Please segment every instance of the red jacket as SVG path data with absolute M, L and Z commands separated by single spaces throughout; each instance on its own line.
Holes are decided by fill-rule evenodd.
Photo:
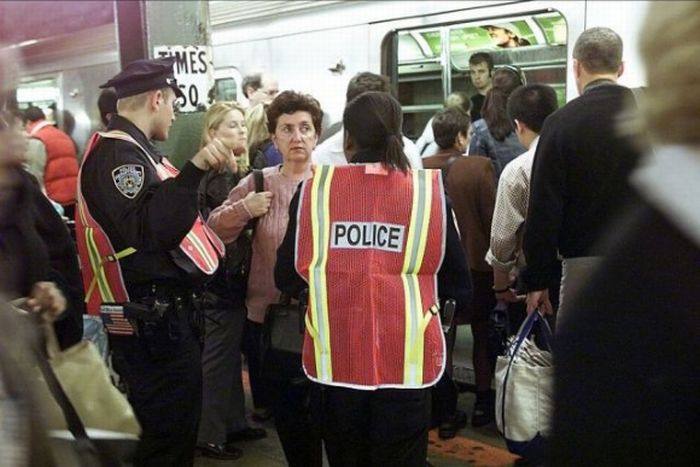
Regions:
M 67 134 L 55 127 L 45 120 L 40 120 L 33 124 L 29 131 L 30 136 L 39 139 L 45 145 L 47 157 L 44 175 L 44 183 L 47 194 L 51 199 L 62 205 L 71 205 L 76 203 L 77 178 L 78 174 L 78 162 L 74 143 Z

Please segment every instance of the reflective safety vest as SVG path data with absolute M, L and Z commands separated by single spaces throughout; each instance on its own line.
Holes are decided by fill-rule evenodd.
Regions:
M 101 303 L 121 303 L 128 302 L 129 298 L 119 264 L 119 260 L 136 252 L 135 248 L 129 247 L 116 253 L 108 236 L 92 216 L 84 199 L 80 179 L 82 172 L 82 166 L 78 180 L 78 204 L 75 217 L 77 245 L 82 266 L 83 280 L 88 313 L 98 315 Z M 206 225 L 201 216 L 197 216 L 190 230 L 180 243 L 179 249 L 186 261 L 209 277 L 215 273 L 225 250 L 224 245 L 215 233 Z M 159 178 L 163 180 L 174 177 L 180 172 L 164 158 L 161 163 L 157 163 L 143 147 L 125 132 L 114 130 L 106 133 L 101 132 L 95 133 L 88 142 L 83 163 L 90 157 L 101 138 L 110 138 L 129 142 L 137 146 L 144 153 L 155 169 Z
M 444 256 L 446 218 L 443 186 L 439 170 L 388 171 L 376 164 L 342 166 L 316 166 L 311 178 L 304 182 L 299 205 L 296 239 L 296 269 L 310 286 L 303 353 L 303 365 L 308 378 L 323 384 L 363 389 L 393 388 L 422 388 L 434 384 L 441 376 L 445 366 L 445 343 L 438 312 L 437 275 Z

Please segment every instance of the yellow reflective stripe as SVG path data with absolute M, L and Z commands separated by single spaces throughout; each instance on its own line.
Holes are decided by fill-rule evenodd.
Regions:
M 422 181 L 424 193 L 423 192 L 422 221 L 418 235 L 418 248 L 417 257 L 414 266 L 414 272 L 417 272 L 421 269 L 427 245 L 428 233 L 432 202 L 432 190 L 431 171 L 421 170 Z
M 415 368 L 411 359 L 412 355 L 410 351 L 417 332 L 417 325 L 416 321 L 417 315 L 415 308 L 417 304 L 415 298 L 415 283 L 414 278 L 409 273 L 415 248 L 415 232 L 417 224 L 417 211 L 419 196 L 418 171 L 412 171 L 413 184 L 411 216 L 407 236 L 406 246 L 404 252 L 404 262 L 401 273 L 401 277 L 404 291 L 405 317 L 404 358 L 404 374 L 403 378 L 404 384 L 411 384 L 415 379 Z
M 97 275 L 93 273 L 93 277 L 87 290 L 84 298 L 84 302 L 88 303 L 92 294 L 97 283 Z M 82 202 L 82 197 L 81 190 L 78 190 L 78 195 L 79 199 L 78 206 L 78 212 L 82 221 L 82 225 L 87 226 L 88 224 L 86 218 L 84 214 L 84 210 Z M 86 244 L 88 248 L 88 259 L 90 260 L 91 266 L 93 262 L 91 257 L 90 244 L 88 240 L 89 238 L 87 232 L 88 227 L 85 228 L 87 229 L 83 232 L 85 236 L 86 240 Z M 94 271 L 94 267 L 90 268 Z
M 112 261 L 119 260 L 136 252 L 137 250 L 132 247 L 128 247 L 115 254 L 108 257 L 109 260 Z
M 310 320 L 309 314 L 307 313 L 304 318 L 306 327 L 311 337 L 315 340 L 319 338 L 318 332 L 316 330 Z
M 84 302 L 88 303 L 94 291 L 96 285 L 98 286 L 102 302 L 114 302 L 114 296 L 105 274 L 103 265 L 107 261 L 113 262 L 119 260 L 138 251 L 132 247 L 128 247 L 112 255 L 102 258 L 100 255 L 99 249 L 94 239 L 94 228 L 90 227 L 85 215 L 83 205 L 80 205 L 78 210 L 81 217 L 82 222 L 85 227 L 85 236 L 89 259 L 93 273 L 93 277 L 84 298 Z
M 210 270 L 217 270 L 218 264 L 213 260 L 200 240 L 194 233 L 195 232 L 191 231 L 186 236 L 194 246 L 199 252 L 202 257 Z
M 102 262 L 98 248 L 93 238 L 94 230 L 89 224 L 84 211 L 86 207 L 81 202 L 78 207 L 82 222 L 85 227 L 85 232 L 84 232 L 89 260 L 93 274 L 93 278 L 87 291 L 84 299 L 84 303 L 88 303 L 94 291 L 95 285 L 99 284 L 100 294 L 103 301 L 114 301 L 110 290 L 103 273 Z
M 97 283 L 97 276 L 93 274 L 93 277 L 91 281 L 87 291 L 85 295 L 84 302 L 85 303 L 89 303 L 90 297 L 91 297 L 93 292 L 94 292 L 94 288 Z
M 94 229 L 87 226 L 85 232 L 89 255 L 93 273 L 99 289 L 101 298 L 103 302 L 113 302 L 114 300 L 113 295 L 106 278 L 104 271 L 102 258 L 100 256 L 98 247 L 94 239 Z M 86 295 L 86 301 L 89 301 L 89 297 Z
M 309 312 L 312 316 L 314 323 L 307 323 L 316 331 L 310 334 L 313 338 L 317 373 L 317 378 L 321 381 L 332 381 L 332 372 L 330 340 L 330 332 L 328 322 L 328 302 L 326 269 L 330 229 L 330 216 L 329 195 L 334 166 L 319 166 L 312 180 L 310 192 L 311 223 L 313 244 L 312 249 L 312 258 L 309 268 Z
M 424 332 L 432 316 L 429 312 L 425 313 L 420 292 L 420 286 L 417 273 L 420 269 L 426 249 L 432 199 L 432 191 L 431 172 L 423 170 L 418 170 L 412 172 L 413 182 L 413 189 L 411 219 L 407 236 L 404 263 L 402 271 L 402 282 L 404 286 L 405 310 L 405 320 L 406 326 L 404 348 L 404 384 L 411 385 L 418 385 L 422 384 L 424 340 Z

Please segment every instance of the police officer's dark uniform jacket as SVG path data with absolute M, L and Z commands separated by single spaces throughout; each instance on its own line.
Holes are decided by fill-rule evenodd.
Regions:
M 93 154 L 82 168 L 81 185 L 83 195 L 92 215 L 108 235 L 116 252 L 129 247 L 135 247 L 137 252 L 119 260 L 126 287 L 131 297 L 148 295 L 154 282 L 169 286 L 177 290 L 183 287 L 191 289 L 193 285 L 187 272 L 175 264 L 170 251 L 177 249 L 180 242 L 190 229 L 198 213 L 197 189 L 204 173 L 188 160 L 177 177 L 161 181 L 151 163 L 139 148 L 127 141 L 104 138 L 100 141 Z M 149 152 L 156 162 L 160 163 L 163 157 L 140 130 L 128 120 L 117 115 L 111 121 L 107 131 L 118 130 L 125 132 Z M 119 179 L 124 170 L 135 168 L 133 180 Z
M 108 238 L 115 253 L 131 248 L 137 250 L 118 259 L 129 302 L 145 307 L 150 319 L 131 319 L 137 335 L 110 335 L 114 365 L 128 386 L 130 400 L 142 425 L 143 435 L 135 465 L 192 465 L 201 400 L 201 367 L 199 343 L 192 326 L 192 291 L 206 276 L 191 268 L 185 268 L 173 255 L 199 215 L 197 190 L 204 172 L 188 161 L 177 176 L 162 180 L 153 163 L 162 164 L 163 157 L 140 129 L 127 119 L 117 115 L 111 119 L 107 134 L 124 134 L 133 141 L 102 137 L 85 157 L 80 176 L 80 191 L 86 209 Z M 173 77 L 172 60 L 142 60 L 131 64 L 121 73 L 103 86 L 114 86 L 119 98 L 170 86 L 181 96 Z M 158 316 L 151 322 L 154 310 Z

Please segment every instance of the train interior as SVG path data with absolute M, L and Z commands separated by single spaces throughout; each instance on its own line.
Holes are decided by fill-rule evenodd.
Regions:
M 474 53 L 486 50 L 493 58 L 495 67 L 508 64 L 520 67 L 528 81 L 551 85 L 556 90 L 561 105 L 566 101 L 566 50 L 567 27 L 564 17 L 555 11 L 522 16 L 499 18 L 498 23 L 509 23 L 515 26 L 530 44 L 524 47 L 495 49 L 484 26 L 495 21 L 485 21 L 451 24 L 418 29 L 400 30 L 395 33 L 397 37 L 386 52 L 395 56 L 397 65 L 396 76 L 399 98 L 404 111 L 404 134 L 414 140 L 419 137 L 431 116 L 443 107 L 443 102 L 452 91 L 462 91 L 470 95 L 476 92 L 469 78 L 469 57 Z

